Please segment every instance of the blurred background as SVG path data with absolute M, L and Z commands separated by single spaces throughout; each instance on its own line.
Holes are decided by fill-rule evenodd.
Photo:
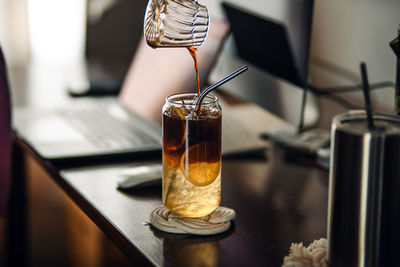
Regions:
M 127 69 L 142 35 L 143 18 L 147 1 L 143 0 L 0 0 L 0 43 L 3 48 L 8 65 L 13 106 L 25 105 L 47 107 L 62 104 L 71 84 L 81 82 L 85 73 L 87 47 L 94 53 L 110 59 L 115 68 Z M 352 86 L 360 83 L 359 64 L 362 60 L 367 63 L 370 82 L 395 81 L 396 59 L 388 44 L 396 36 L 399 23 L 400 0 L 338 0 L 334 1 L 314 0 L 308 68 L 308 82 L 317 87 Z M 65 197 L 61 191 L 38 167 L 31 163 L 28 167 L 33 177 L 29 179 L 30 245 L 31 262 L 33 266 L 61 265 L 70 266 L 98 266 L 114 264 L 123 265 L 128 263 L 126 259 L 73 203 Z M 298 122 L 298 111 L 302 94 L 302 88 L 275 77 L 264 70 L 239 57 L 233 38 L 229 36 L 209 78 L 212 83 L 244 62 L 249 65 L 249 72 L 244 78 L 226 85 L 223 89 L 268 109 L 294 124 Z M 306 118 L 309 125 L 329 129 L 332 117 L 348 109 L 326 97 L 317 97 L 311 94 L 308 98 Z M 257 0 L 227 0 L 263 17 L 270 17 L 284 11 L 272 4 L 277 1 Z M 392 113 L 394 109 L 394 86 L 389 86 L 372 92 L 372 102 L 375 110 Z M 227 21 L 220 0 L 200 0 L 209 10 L 212 18 Z M 363 106 L 362 93 L 358 92 L 339 94 L 355 106 Z M 0 266 L 4 260 L 5 219 L 0 218 Z M 37 98 L 37 91 L 45 92 L 46 98 Z M 268 42 L 261 45 L 268 49 Z M 287 0 L 287 5 L 296 0 Z
M 68 82 L 80 80 L 84 66 L 78 63 L 84 59 L 86 31 L 86 15 L 92 30 L 87 40 L 92 52 L 115 59 L 114 65 L 125 67 L 130 60 L 126 55 L 133 54 L 139 39 L 142 35 L 142 23 L 147 0 L 73 0 L 69 1 L 33 0 L 0 0 L 0 41 L 9 63 L 14 105 L 21 105 L 42 100 L 35 100 L 35 94 L 25 93 L 33 91 L 26 88 L 40 84 L 36 90 L 47 90 L 49 99 L 63 93 Z M 359 65 L 360 61 L 365 61 L 368 67 L 370 82 L 395 81 L 395 57 L 389 46 L 389 42 L 395 37 L 400 20 L 397 13 L 400 6 L 400 2 L 395 0 L 386 0 L 379 3 L 372 0 L 338 0 L 334 2 L 315 0 L 312 21 L 309 63 L 309 82 L 318 87 L 327 87 L 360 84 Z M 294 123 L 298 120 L 297 115 L 290 108 L 299 96 L 300 90 L 284 89 L 288 87 L 275 80 L 273 87 L 267 85 L 272 78 L 266 72 L 250 64 L 251 68 L 246 80 L 242 84 L 230 86 L 229 90 L 274 111 L 286 119 Z M 318 98 L 318 111 L 309 115 L 311 121 L 317 121 L 321 127 L 329 127 L 332 116 L 343 111 L 342 107 L 324 98 Z M 247 1 L 230 0 L 228 1 L 264 17 L 270 17 L 282 11 L 282 7 L 274 8 L 274 1 L 251 0 Z M 210 77 L 211 81 L 221 77 L 220 73 L 224 70 L 232 70 L 232 62 L 240 60 L 236 55 L 232 38 L 228 38 L 219 62 Z M 373 104 L 376 109 L 389 111 L 393 110 L 393 88 L 373 92 Z M 51 64 L 53 73 L 63 73 L 59 80 L 61 90 L 54 90 L 55 84 L 41 82 L 40 69 Z M 222 0 L 205 0 L 200 2 L 207 6 L 213 18 L 226 20 L 225 14 L 221 7 Z M 280 111 L 270 105 L 269 95 L 284 93 L 280 101 Z M 360 103 L 359 93 L 344 95 L 347 99 L 356 105 Z M 13 73 L 27 71 L 29 81 L 24 80 Z M 296 0 L 287 0 L 287 5 Z M 47 69 L 44 76 L 49 76 Z M 27 68 L 27 64 L 35 67 Z M 112 39 L 124 40 L 117 42 Z

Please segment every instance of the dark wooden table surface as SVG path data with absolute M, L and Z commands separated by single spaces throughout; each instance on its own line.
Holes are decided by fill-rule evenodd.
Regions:
M 175 235 L 162 232 L 146 224 L 149 220 L 149 214 L 153 209 L 161 204 L 161 186 L 124 191 L 116 190 L 116 183 L 119 172 L 125 168 L 144 161 L 136 159 L 121 163 L 91 165 L 84 167 L 59 167 L 39 158 L 35 151 L 16 136 L 16 146 L 20 147 L 22 153 L 28 153 L 34 156 L 58 184 L 128 258 L 139 266 L 147 265 L 164 266 L 281 266 L 284 256 L 288 255 L 290 244 L 294 242 L 302 242 L 307 245 L 317 238 L 326 237 L 326 230 L 328 187 L 328 171 L 301 162 L 288 159 L 283 151 L 273 146 L 266 153 L 258 156 L 223 159 L 222 178 L 222 205 L 235 209 L 237 215 L 230 230 L 220 235 L 204 237 L 185 235 Z M 19 175 L 23 174 L 20 170 Z
M 138 266 L 148 265 L 169 266 L 281 266 L 284 256 L 288 255 L 290 244 L 294 242 L 303 242 L 307 245 L 317 238 L 326 237 L 328 186 L 328 171 L 306 164 L 287 159 L 280 149 L 272 147 L 263 155 L 256 157 L 245 156 L 232 159 L 223 158 L 222 181 L 222 205 L 235 209 L 237 215 L 231 228 L 228 232 L 216 236 L 202 237 L 169 234 L 161 232 L 146 224 L 153 209 L 161 204 L 161 187 L 144 188 L 139 190 L 123 191 L 116 190 L 116 178 L 120 170 L 148 159 L 132 159 L 125 162 L 112 164 L 105 162 L 78 168 L 57 166 L 40 158 L 35 151 L 18 136 L 14 134 L 13 178 L 11 201 L 13 208 L 10 213 L 8 234 L 9 254 L 15 266 L 21 266 L 25 264 L 27 250 L 26 203 L 26 184 L 24 164 L 24 155 L 28 154 L 40 164 L 67 194 L 120 249 Z M 19 72 L 14 87 L 20 82 L 20 91 L 14 89 L 15 103 L 19 106 L 30 106 L 57 105 L 71 101 L 66 95 L 62 86 L 51 83 L 51 90 L 45 90 L 42 82 L 36 85 Z M 52 75 L 45 71 L 46 81 L 59 82 L 63 80 L 56 75 L 64 73 L 59 71 Z

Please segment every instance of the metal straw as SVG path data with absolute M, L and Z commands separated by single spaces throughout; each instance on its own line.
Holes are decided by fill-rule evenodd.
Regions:
M 366 65 L 363 61 L 360 65 L 361 76 L 362 78 L 363 91 L 365 103 L 366 113 L 367 113 L 368 127 L 369 129 L 373 129 L 374 127 L 374 125 L 372 115 L 372 106 L 371 104 L 369 90 L 370 90 L 369 85 L 367 73 Z
M 245 65 L 240 68 L 227 76 L 214 84 L 205 89 L 200 95 L 196 103 L 195 112 L 198 113 L 200 107 L 203 100 L 207 94 L 211 91 L 224 84 L 230 80 L 234 78 L 248 69 L 249 68 Z

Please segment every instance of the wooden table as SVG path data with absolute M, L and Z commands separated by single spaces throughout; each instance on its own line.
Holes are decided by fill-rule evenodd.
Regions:
M 161 186 L 123 192 L 116 189 L 116 176 L 121 169 L 150 160 L 161 159 L 136 158 L 123 162 L 99 162 L 77 166 L 57 166 L 43 159 L 20 137 L 14 132 L 13 173 L 8 235 L 9 255 L 12 266 L 26 266 L 27 250 L 26 182 L 26 171 L 24 167 L 24 155 L 27 154 L 34 158 L 60 187 L 135 265 L 176 266 L 281 266 L 284 256 L 288 255 L 290 244 L 294 242 L 303 242 L 307 245 L 317 238 L 326 237 L 326 231 L 328 188 L 328 171 L 308 164 L 287 159 L 284 152 L 278 148 L 272 147 L 264 154 L 252 157 L 224 158 L 222 168 L 222 205 L 235 209 L 237 215 L 232 226 L 228 232 L 216 236 L 201 237 L 163 233 L 146 224 L 153 209 L 161 204 Z M 50 76 L 48 69 L 42 75 L 47 83 L 36 84 L 19 76 L 13 80 L 21 82 L 21 89 L 16 95 L 16 103 L 21 106 L 41 107 L 45 104 L 57 106 L 71 100 L 66 97 L 65 90 L 53 83 L 63 81 L 56 75 L 64 73 L 59 71 Z M 43 86 L 49 83 L 49 79 L 54 82 L 48 85 L 53 90 L 44 90 Z
M 222 172 L 222 205 L 235 209 L 237 215 L 231 228 L 225 233 L 219 235 L 204 237 L 185 235 L 175 235 L 162 232 L 146 224 L 149 220 L 149 214 L 153 209 L 161 204 L 161 186 L 127 191 L 116 190 L 116 178 L 119 171 L 132 165 L 158 159 L 132 159 L 126 162 L 100 163 L 83 166 L 56 166 L 50 162 L 40 158 L 33 149 L 15 134 L 14 171 L 12 197 L 13 212 L 9 215 L 11 228 L 9 232 L 10 256 L 14 259 L 13 263 L 24 265 L 24 244 L 26 244 L 25 205 L 24 191 L 26 182 L 23 167 L 23 154 L 27 153 L 34 157 L 57 183 L 127 257 L 138 266 L 148 265 L 161 266 L 281 266 L 284 256 L 288 255 L 290 244 L 294 242 L 303 242 L 307 245 L 317 238 L 326 237 L 327 204 L 328 194 L 328 171 L 305 163 L 288 159 L 283 151 L 273 146 L 264 154 L 252 157 L 224 158 Z

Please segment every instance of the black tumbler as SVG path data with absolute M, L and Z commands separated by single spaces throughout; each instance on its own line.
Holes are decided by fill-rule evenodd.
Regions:
M 400 244 L 400 118 L 395 116 L 373 114 L 374 128 L 369 130 L 365 111 L 353 111 L 348 113 L 336 116 L 333 120 L 332 127 L 328 219 L 328 249 L 330 266 L 400 266 L 400 253 L 398 248 Z

